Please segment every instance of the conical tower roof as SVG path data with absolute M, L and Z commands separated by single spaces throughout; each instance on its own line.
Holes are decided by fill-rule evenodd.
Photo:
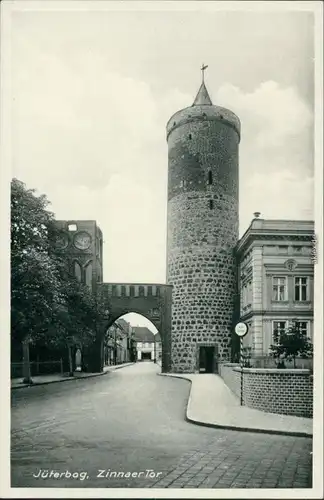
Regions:
M 193 106 L 208 105 L 213 105 L 210 97 L 204 82 L 204 80 L 201 85 L 194 101 Z

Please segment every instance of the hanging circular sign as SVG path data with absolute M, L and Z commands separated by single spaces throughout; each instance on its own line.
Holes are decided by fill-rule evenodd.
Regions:
M 240 337 L 242 337 L 246 335 L 248 331 L 248 327 L 246 323 L 242 322 L 240 322 L 236 324 L 235 329 L 235 333 Z

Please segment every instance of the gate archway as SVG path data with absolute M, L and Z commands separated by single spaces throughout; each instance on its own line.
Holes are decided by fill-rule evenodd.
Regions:
M 163 284 L 123 283 L 97 283 L 98 290 L 104 302 L 104 307 L 107 314 L 103 317 L 99 328 L 97 342 L 92 352 L 92 371 L 103 371 L 103 342 L 105 333 L 110 326 L 119 318 L 129 313 L 137 313 L 143 316 L 153 323 L 160 335 L 162 346 L 162 372 L 167 372 L 171 371 L 171 317 L 172 295 L 172 286 Z

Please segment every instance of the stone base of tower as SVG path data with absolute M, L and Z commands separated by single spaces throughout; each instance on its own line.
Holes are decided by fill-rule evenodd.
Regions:
M 171 373 L 218 373 L 218 368 L 220 361 L 229 360 L 228 335 L 226 334 L 224 339 L 219 342 L 219 340 L 203 340 L 195 342 L 189 342 L 184 340 L 172 342 Z

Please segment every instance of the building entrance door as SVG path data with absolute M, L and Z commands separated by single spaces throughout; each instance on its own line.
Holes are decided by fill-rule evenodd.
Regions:
M 199 353 L 199 373 L 213 373 L 214 371 L 214 361 L 215 347 L 213 346 L 200 346 Z

